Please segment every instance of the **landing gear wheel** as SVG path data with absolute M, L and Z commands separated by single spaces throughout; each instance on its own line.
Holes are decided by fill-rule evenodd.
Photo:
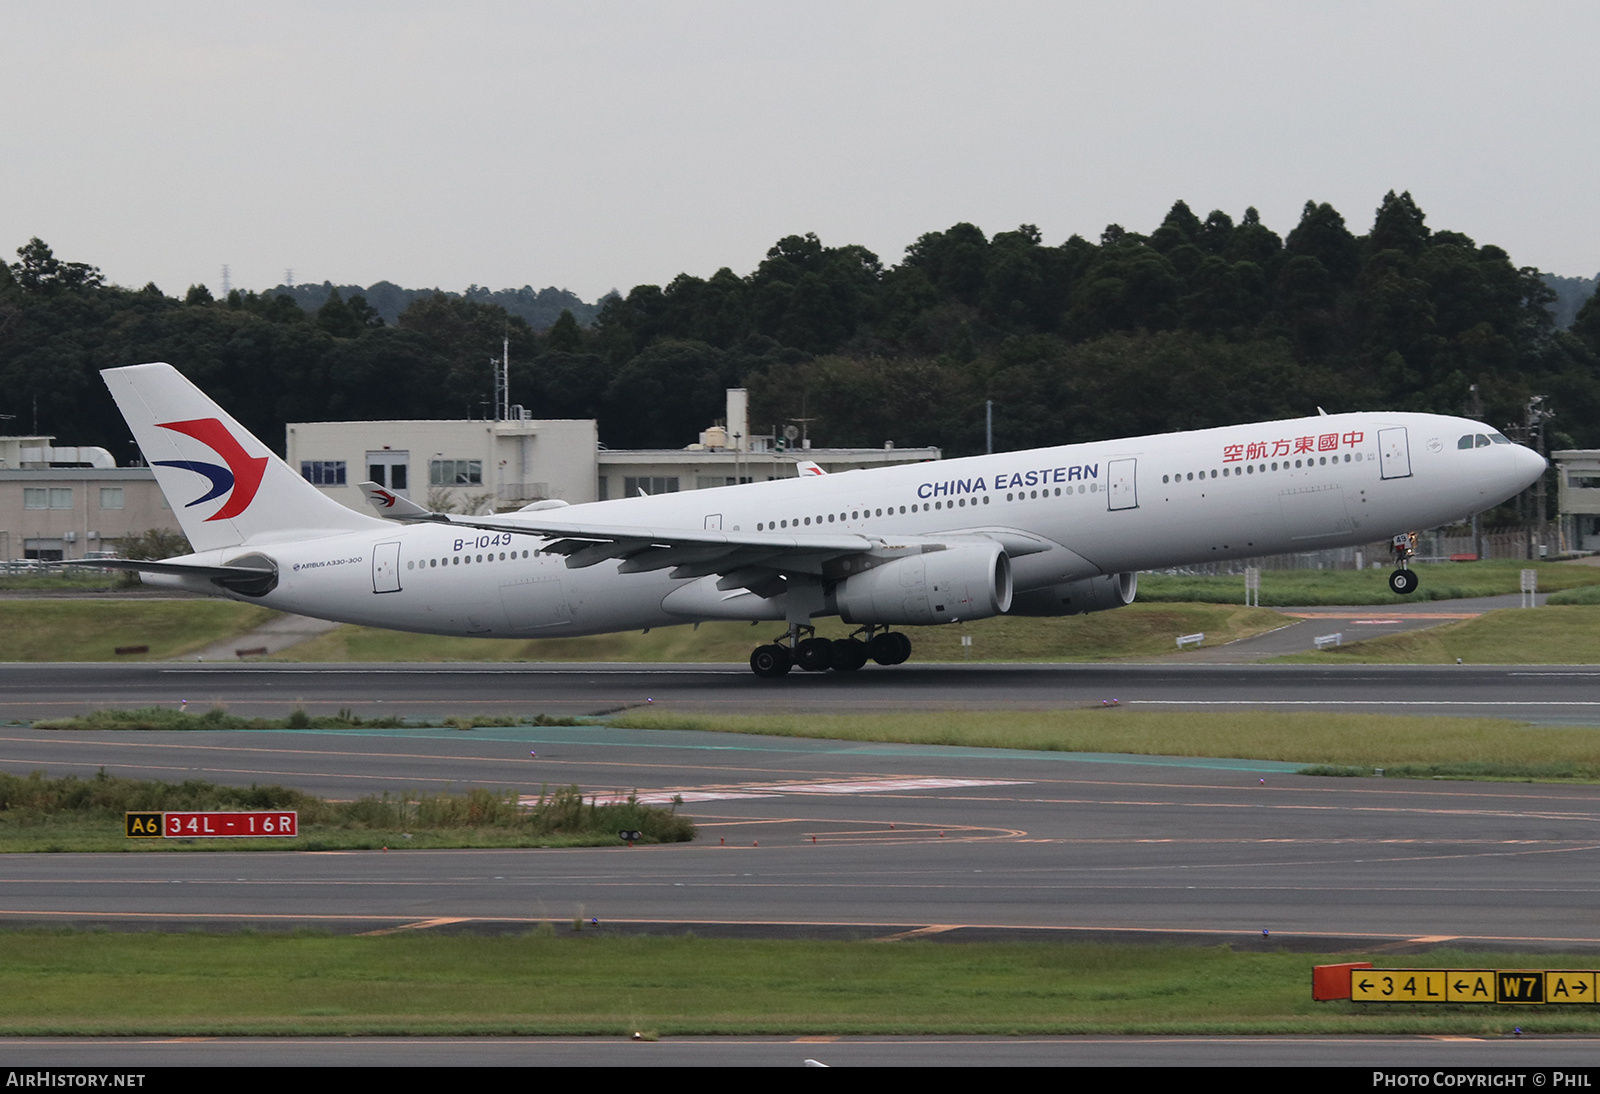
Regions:
M 750 665 L 753 672 L 759 677 L 771 679 L 781 677 L 788 673 L 791 667 L 791 660 L 789 652 L 785 647 L 773 644 L 757 647 L 750 656 Z
M 911 642 L 904 634 L 897 632 L 883 632 L 873 638 L 868 648 L 871 658 L 880 665 L 888 666 L 900 664 L 907 660 L 911 653 Z
M 1409 595 L 1417 589 L 1420 583 L 1418 576 L 1408 569 L 1398 569 L 1391 572 L 1389 579 L 1389 586 L 1396 595 Z
M 794 660 L 796 665 L 803 670 L 815 672 L 828 670 L 833 664 L 833 641 L 821 638 L 810 638 L 799 642 L 795 649 Z
M 867 644 L 857 639 L 847 638 L 832 641 L 832 668 L 837 671 L 855 671 L 864 666 L 869 656 Z
M 901 664 L 908 660 L 912 654 L 912 643 L 908 636 L 902 633 L 896 633 L 895 637 L 899 647 L 894 664 Z

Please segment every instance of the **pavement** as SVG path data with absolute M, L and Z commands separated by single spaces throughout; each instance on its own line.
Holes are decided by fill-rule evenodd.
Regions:
M 237 661 L 249 656 L 262 656 L 282 651 L 337 628 L 341 623 L 290 614 L 284 614 L 249 632 L 214 643 L 197 652 L 169 659 L 173 661 Z
M 1490 611 L 1522 608 L 1522 594 L 1508 594 L 1500 596 L 1419 602 L 1397 605 L 1283 607 L 1274 609 L 1290 619 L 1282 627 L 1223 645 L 1193 649 L 1161 658 L 1165 661 L 1205 663 L 1249 663 L 1280 656 L 1316 650 L 1316 638 L 1338 634 L 1343 645 L 1391 634 L 1420 630 L 1475 617 Z M 1544 606 L 1549 594 L 1535 594 L 1535 606 Z

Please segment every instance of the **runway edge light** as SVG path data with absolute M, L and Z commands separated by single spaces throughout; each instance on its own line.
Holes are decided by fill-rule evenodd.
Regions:
M 1351 998 L 1351 971 L 1357 969 L 1369 969 L 1373 967 L 1371 962 L 1355 962 L 1329 965 L 1321 965 L 1313 967 L 1313 1001 L 1325 1001 Z

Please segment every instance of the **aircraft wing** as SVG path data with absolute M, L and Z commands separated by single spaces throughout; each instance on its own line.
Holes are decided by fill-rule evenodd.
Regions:
M 583 568 L 610 560 L 620 560 L 619 573 L 638 573 L 671 568 L 675 579 L 724 574 L 726 587 L 760 588 L 782 574 L 824 574 L 826 565 L 844 557 L 869 553 L 887 546 L 882 538 L 853 534 L 813 534 L 615 526 L 508 516 L 497 518 L 448 515 L 449 523 L 491 532 L 531 535 L 544 539 L 543 551 L 565 556 L 568 568 Z
M 968 545 L 985 540 L 996 542 L 1012 557 L 1050 549 L 1055 544 L 1035 535 L 1004 528 L 983 528 L 934 536 L 904 536 L 848 533 L 764 532 L 607 525 L 549 519 L 544 513 L 519 513 L 488 517 L 433 513 L 400 499 L 412 512 L 381 510 L 395 519 L 407 522 L 440 522 L 488 532 L 537 536 L 545 541 L 540 550 L 565 556 L 568 568 L 581 568 L 619 559 L 622 574 L 670 569 L 677 580 L 719 575 L 718 589 L 746 588 L 762 596 L 775 595 L 788 577 L 801 574 L 837 579 L 862 566 L 849 560 L 869 556 L 881 560 Z

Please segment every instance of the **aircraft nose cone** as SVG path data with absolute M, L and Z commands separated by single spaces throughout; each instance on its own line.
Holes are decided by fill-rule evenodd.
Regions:
M 1524 446 L 1514 445 L 1513 451 L 1515 475 L 1522 489 L 1535 483 L 1547 468 L 1547 461 L 1536 452 Z

